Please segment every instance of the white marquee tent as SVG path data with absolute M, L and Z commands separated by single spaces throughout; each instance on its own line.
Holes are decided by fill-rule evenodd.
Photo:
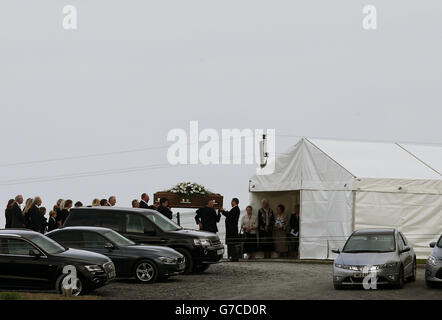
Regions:
M 419 258 L 426 258 L 430 251 L 429 242 L 435 241 L 442 232 L 442 146 L 418 145 L 309 139 L 303 138 L 287 152 L 276 158 L 275 170 L 272 174 L 264 175 L 257 174 L 250 179 L 249 189 L 253 206 L 259 209 L 262 198 L 269 200 L 272 208 L 282 202 L 290 213 L 295 204 L 300 204 L 300 259 L 332 259 L 336 256 L 330 251 L 334 247 L 342 247 L 349 235 L 356 229 L 379 227 L 395 227 L 402 231 L 413 246 Z

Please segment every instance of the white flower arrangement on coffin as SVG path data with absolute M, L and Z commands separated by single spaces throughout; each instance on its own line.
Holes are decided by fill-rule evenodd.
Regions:
M 206 196 L 213 193 L 201 185 L 193 182 L 181 182 L 176 185 L 172 188 L 166 191 L 166 192 L 170 192 L 176 194 L 191 196 Z

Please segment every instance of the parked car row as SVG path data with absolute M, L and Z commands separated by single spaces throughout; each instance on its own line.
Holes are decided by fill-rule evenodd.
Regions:
M 357 286 L 364 285 L 364 280 L 368 282 L 367 278 L 374 274 L 376 285 L 391 285 L 397 288 L 403 288 L 405 281 L 416 281 L 417 265 L 416 254 L 406 238 L 400 231 L 392 228 L 386 228 L 384 229 L 372 229 L 360 230 L 353 232 L 346 242 L 342 250 L 336 248 L 331 250 L 338 255 L 333 264 L 333 282 L 335 289 L 341 289 L 347 286 Z M 438 241 L 430 243 L 430 247 L 434 248 L 427 261 L 425 275 L 426 283 L 430 288 L 442 283 L 442 235 Z
M 219 238 L 212 233 L 184 229 L 155 211 L 143 209 L 130 209 L 99 207 L 73 209 L 64 226 L 45 235 L 24 229 L 10 229 L 0 230 L 0 284 L 2 288 L 15 289 L 40 289 L 61 291 L 65 277 L 70 276 L 64 270 L 66 266 L 74 266 L 77 274 L 73 295 L 85 294 L 110 282 L 117 278 L 133 278 L 142 283 L 150 283 L 176 275 L 196 271 L 202 271 L 222 258 L 224 250 Z M 392 285 L 397 288 L 402 288 L 406 280 L 415 282 L 417 266 L 416 254 L 404 235 L 396 229 L 368 229 L 353 232 L 342 249 L 332 249 L 338 256 L 333 263 L 333 282 L 335 289 L 341 289 L 347 286 L 363 285 L 366 278 L 375 273 L 376 285 Z M 438 241 L 430 244 L 433 250 L 427 261 L 425 276 L 427 285 L 431 287 L 442 283 L 442 235 Z
M 12 229 L 0 230 L 0 284 L 2 288 L 25 289 L 55 289 L 61 292 L 63 279 L 68 275 L 62 272 L 65 266 L 74 266 L 77 271 L 76 287 L 73 291 L 74 296 L 83 294 L 102 286 L 116 278 L 134 278 L 141 283 L 151 283 L 157 280 L 184 273 L 201 272 L 207 269 L 211 264 L 219 262 L 224 253 L 224 247 L 216 234 L 193 230 L 185 230 L 156 211 L 145 209 L 132 209 L 103 207 L 73 208 L 63 227 L 43 235 L 29 230 L 21 229 Z

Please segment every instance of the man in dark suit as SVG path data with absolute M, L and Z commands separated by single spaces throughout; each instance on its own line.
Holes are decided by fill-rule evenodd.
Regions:
M 204 208 L 199 208 L 196 212 L 195 220 L 197 225 L 199 225 L 200 230 L 216 233 L 218 232 L 217 223 L 220 221 L 221 215 L 220 213 L 217 214 L 214 208 L 213 209 L 214 204 L 213 200 L 209 200 Z
M 43 232 L 43 228 L 44 228 L 43 224 L 42 217 L 39 207 L 41 206 L 42 202 L 41 198 L 39 197 L 35 197 L 33 201 L 33 203 L 29 213 L 30 219 L 30 227 L 32 230 L 40 233 Z
M 300 208 L 299 204 L 295 205 L 294 212 L 290 217 L 290 230 L 291 228 L 290 235 L 292 241 L 291 241 L 293 249 L 294 252 L 298 253 L 299 249 L 299 216 Z
M 226 242 L 228 253 L 228 258 L 233 262 L 239 262 L 239 255 L 237 245 L 239 242 L 238 223 L 240 215 L 240 210 L 238 206 L 239 202 L 238 198 L 233 198 L 231 202 L 232 208 L 230 211 L 226 211 L 223 209 L 221 209 L 222 214 L 226 217 L 225 222 L 226 238 Z
M 143 193 L 141 196 L 141 199 L 139 203 L 139 207 L 142 208 L 147 209 L 151 209 L 156 210 L 156 208 L 150 205 L 148 205 L 149 199 L 150 199 L 148 194 L 147 193 Z
M 15 199 L 15 202 L 12 208 L 12 212 L 11 214 L 12 218 L 11 223 L 11 228 L 25 228 L 26 226 L 26 222 L 25 217 L 20 206 L 23 202 L 23 196 L 21 195 L 17 195 Z
M 171 220 L 172 220 L 173 215 L 171 210 L 169 208 L 169 203 L 167 198 L 161 198 L 160 201 L 160 205 L 157 210 L 159 212 Z

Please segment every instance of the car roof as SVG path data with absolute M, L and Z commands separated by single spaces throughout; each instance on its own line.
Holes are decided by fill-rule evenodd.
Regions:
M 0 229 L 0 236 L 11 236 L 27 238 L 27 237 L 37 235 L 35 234 L 40 235 L 40 233 L 27 229 Z
M 156 214 L 159 212 L 158 211 L 150 209 L 137 208 L 121 207 L 98 206 L 88 206 L 86 207 L 81 207 L 73 208 L 72 207 L 71 212 L 80 211 L 106 211 L 127 212 L 132 212 L 146 214 Z
M 82 226 L 70 226 L 66 227 L 63 227 L 59 229 L 56 229 L 50 232 L 57 232 L 67 230 L 71 230 L 90 231 L 94 231 L 100 233 L 104 233 L 110 231 L 112 231 L 112 229 L 100 227 Z
M 353 235 L 364 235 L 383 234 L 394 234 L 396 230 L 395 228 L 368 228 L 370 229 L 365 229 L 357 230 L 353 232 Z

